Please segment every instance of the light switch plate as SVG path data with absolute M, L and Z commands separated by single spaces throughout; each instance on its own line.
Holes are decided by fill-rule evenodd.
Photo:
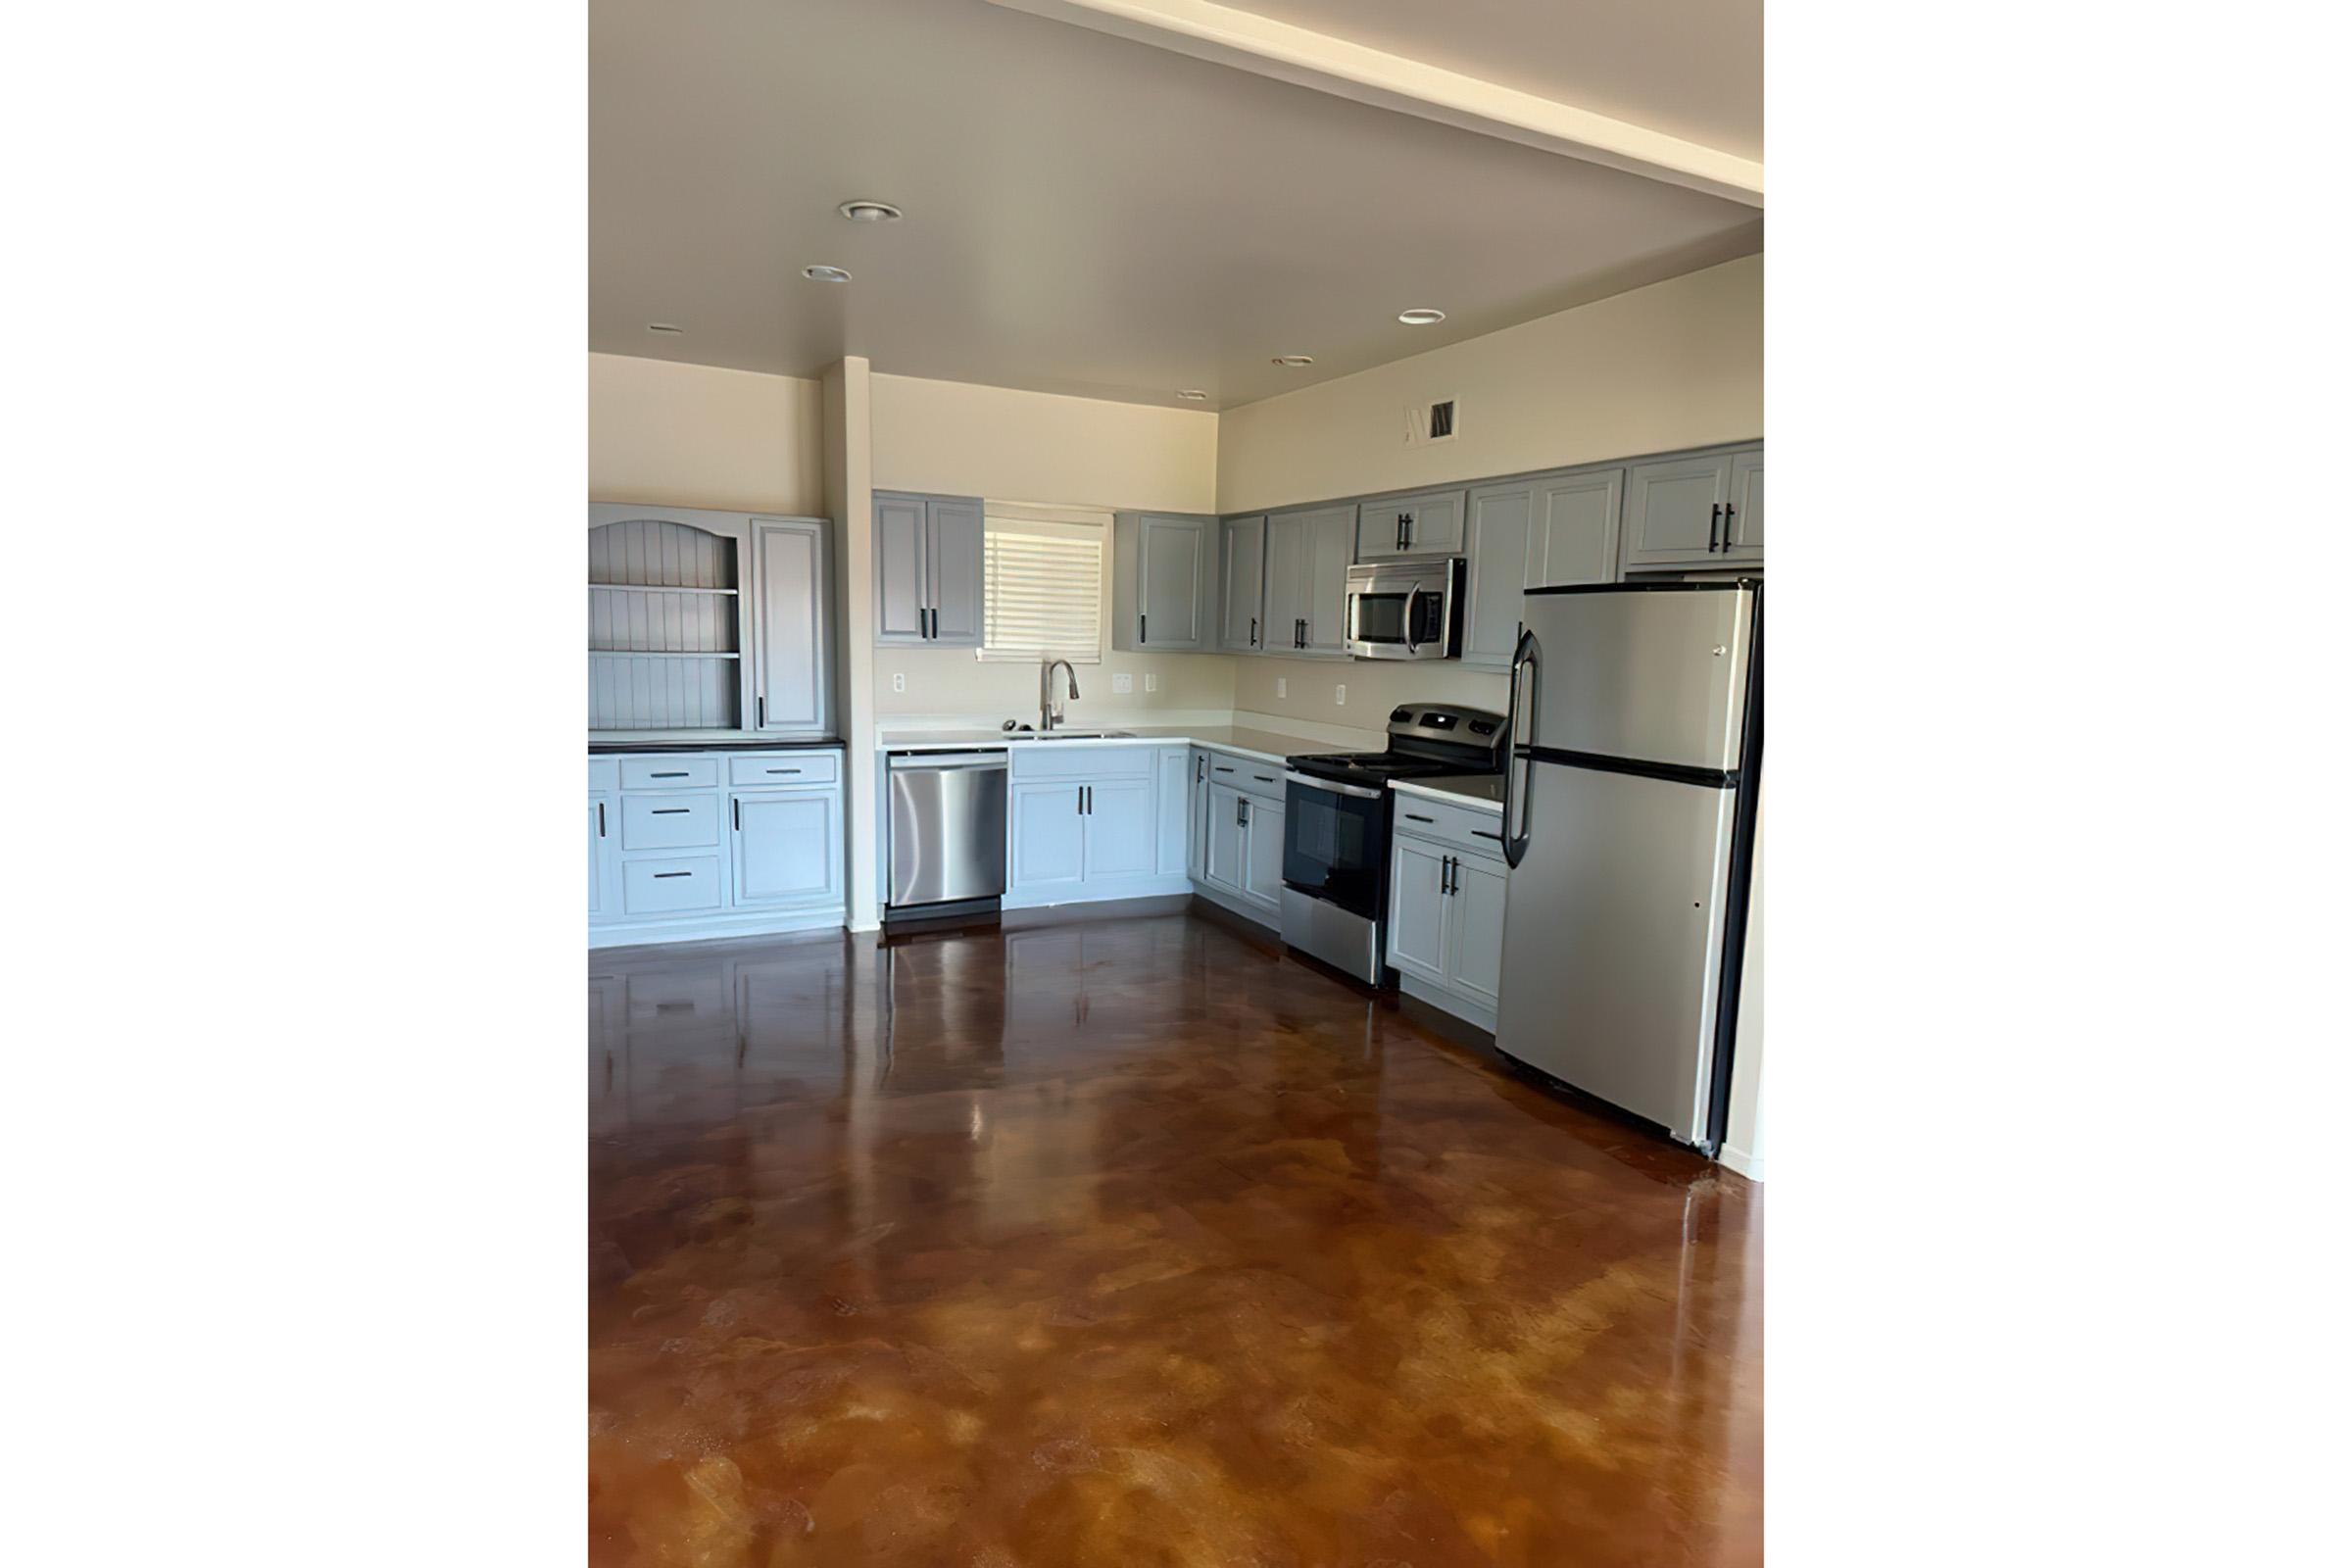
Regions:
M 1287 697 L 1287 677 L 1277 677 L 1277 698 Z
M 897 693 L 904 693 L 906 689 L 905 671 L 897 671 L 892 674 L 892 690 Z
M 1133 689 L 1133 677 L 1131 673 L 1121 672 L 1112 676 L 1114 694 L 1130 694 Z
M 1147 672 L 1145 678 L 1145 688 L 1147 692 L 1157 691 L 1158 683 L 1156 672 Z
M 1336 685 L 1335 706 L 1344 707 L 1347 699 L 1347 687 L 1345 683 L 1340 683 Z

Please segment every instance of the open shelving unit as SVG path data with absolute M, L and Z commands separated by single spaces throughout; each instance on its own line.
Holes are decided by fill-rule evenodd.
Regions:
M 727 729 L 741 727 L 743 710 L 744 605 L 742 592 L 745 541 L 661 517 L 642 517 L 609 523 L 589 530 L 588 641 L 591 730 Z

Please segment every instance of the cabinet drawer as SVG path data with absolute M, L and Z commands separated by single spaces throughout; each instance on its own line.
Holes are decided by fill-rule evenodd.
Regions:
M 1209 781 L 1263 799 L 1278 802 L 1285 800 L 1284 765 L 1210 750 L 1207 754 Z
M 617 791 L 619 787 L 618 760 L 612 757 L 592 757 L 589 760 L 589 793 L 594 793 Z
M 1501 817 L 1500 812 L 1446 805 L 1419 796 L 1393 792 L 1394 831 L 1484 857 L 1501 858 Z
M 717 796 L 624 795 L 621 802 L 621 846 L 624 851 L 714 846 L 719 842 L 719 802 Z
M 832 753 L 784 752 L 733 757 L 728 760 L 730 786 L 737 788 L 835 783 L 839 777 L 839 757 Z
M 1130 744 L 1094 747 L 1080 742 L 1032 742 L 1009 747 L 1012 780 L 1066 778 L 1097 780 L 1152 777 L 1156 752 L 1153 747 Z
M 718 760 L 710 757 L 623 758 L 620 762 L 621 786 L 629 790 L 706 788 L 718 784 Z
M 623 906 L 626 913 L 634 916 L 716 909 L 721 904 L 720 862 L 715 856 L 687 858 L 644 859 L 623 862 Z

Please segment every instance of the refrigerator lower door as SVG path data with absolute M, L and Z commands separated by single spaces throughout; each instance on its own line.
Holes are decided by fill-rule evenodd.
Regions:
M 1504 1054 L 1698 1144 L 1706 1141 L 1725 899 L 1738 793 L 1732 789 L 1539 761 L 1528 765 L 1527 852 L 1509 877 L 1496 1045 Z

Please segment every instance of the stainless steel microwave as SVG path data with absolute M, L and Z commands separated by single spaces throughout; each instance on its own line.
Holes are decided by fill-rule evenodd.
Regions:
M 1459 657 L 1467 562 L 1463 556 L 1375 561 L 1349 566 L 1347 576 L 1347 651 L 1356 658 L 1384 660 L 1440 660 Z

